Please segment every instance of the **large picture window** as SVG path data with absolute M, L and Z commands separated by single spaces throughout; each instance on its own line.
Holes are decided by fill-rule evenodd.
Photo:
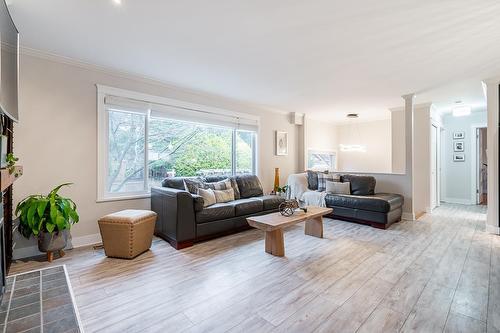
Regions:
M 101 97 L 99 121 L 101 136 L 106 139 L 99 138 L 100 153 L 99 164 L 100 174 L 98 200 L 107 200 L 148 196 L 151 186 L 160 186 L 163 179 L 176 176 L 208 176 L 244 174 L 256 174 L 256 145 L 257 127 L 253 125 L 242 126 L 240 117 L 215 115 L 212 117 L 206 113 L 200 114 L 200 121 L 197 121 L 196 112 L 183 109 L 177 110 L 171 107 L 161 107 L 151 103 L 121 101 L 115 97 L 107 99 Z

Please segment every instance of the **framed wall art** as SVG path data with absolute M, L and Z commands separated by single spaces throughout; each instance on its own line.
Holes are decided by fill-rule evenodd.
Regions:
M 453 144 L 454 148 L 453 146 L 454 152 L 464 152 L 465 148 L 464 150 L 464 141 L 455 141 Z
M 276 155 L 280 156 L 284 156 L 288 155 L 288 132 L 276 131 L 276 139 L 275 137 L 276 143 Z
M 455 153 L 453 156 L 453 161 L 456 162 L 465 162 L 465 154 L 463 153 Z

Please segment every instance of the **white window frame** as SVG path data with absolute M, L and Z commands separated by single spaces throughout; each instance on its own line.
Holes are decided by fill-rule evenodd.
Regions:
M 96 202 L 101 202 L 136 199 L 146 198 L 150 198 L 149 183 L 149 172 L 147 167 L 148 161 L 148 135 L 149 119 L 151 114 L 150 110 L 146 113 L 145 136 L 145 176 L 144 178 L 146 190 L 138 192 L 116 193 L 111 194 L 106 191 L 106 181 L 109 167 L 108 152 L 109 136 L 108 138 L 109 122 L 109 118 L 105 103 L 106 96 L 113 96 L 151 103 L 167 105 L 189 110 L 202 110 L 201 112 L 215 115 L 213 117 L 222 116 L 238 118 L 254 121 L 257 125 L 253 141 L 253 154 L 252 167 L 255 174 L 259 175 L 258 151 L 257 138 L 260 134 L 260 117 L 243 113 L 181 101 L 163 97 L 146 94 L 98 84 L 96 84 L 97 92 L 97 197 Z M 233 131 L 232 173 L 235 173 L 236 165 L 235 160 L 236 158 L 235 131 Z

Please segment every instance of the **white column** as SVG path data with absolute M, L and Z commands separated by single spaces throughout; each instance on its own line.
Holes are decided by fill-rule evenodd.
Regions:
M 485 90 L 487 102 L 487 118 L 488 122 L 487 133 L 487 152 L 488 174 L 488 187 L 487 200 L 488 204 L 486 228 L 487 231 L 494 234 L 500 234 L 499 219 L 499 156 L 498 151 L 499 147 L 498 143 L 499 137 L 499 133 L 498 129 L 499 125 L 499 100 L 500 78 L 494 78 L 492 79 L 483 80 L 483 85 L 486 89 Z
M 415 219 L 414 204 L 413 206 L 414 188 L 413 168 L 414 148 L 413 150 L 414 142 L 414 134 L 413 127 L 414 121 L 413 117 L 414 111 L 414 104 L 415 94 L 411 93 L 402 96 L 405 102 L 404 110 L 405 120 L 405 165 L 406 169 L 405 176 L 405 185 L 408 194 L 412 193 L 410 198 L 404 198 L 410 202 L 405 203 L 407 213 L 409 213 L 411 219 Z
M 297 142 L 296 140 L 298 154 L 297 159 L 297 167 L 296 173 L 303 173 L 306 169 L 307 154 L 306 149 L 307 140 L 306 133 L 306 119 L 305 114 L 299 113 L 295 113 L 291 113 L 291 123 L 295 125 L 297 136 Z

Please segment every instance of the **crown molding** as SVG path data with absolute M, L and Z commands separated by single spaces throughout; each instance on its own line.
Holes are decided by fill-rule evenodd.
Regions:
M 312 115 L 304 114 L 304 118 L 307 122 L 307 120 L 319 121 L 323 123 L 326 123 L 330 125 L 335 125 L 338 123 L 330 119 L 324 119 L 324 117 L 323 115 L 313 114 Z
M 405 94 L 401 96 L 402 98 L 406 100 L 407 99 L 412 99 L 416 97 L 415 93 L 408 93 L 410 94 Z
M 83 69 L 102 73 L 121 78 L 134 81 L 157 86 L 177 92 L 214 100 L 223 100 L 234 105 L 249 108 L 253 108 L 264 111 L 285 115 L 289 115 L 294 111 L 287 111 L 267 106 L 239 100 L 232 99 L 232 98 L 200 91 L 185 87 L 181 87 L 171 83 L 135 73 L 123 71 L 108 67 L 98 65 L 80 60 L 24 46 L 20 46 L 20 54 L 37 58 L 53 62 L 77 67 Z

